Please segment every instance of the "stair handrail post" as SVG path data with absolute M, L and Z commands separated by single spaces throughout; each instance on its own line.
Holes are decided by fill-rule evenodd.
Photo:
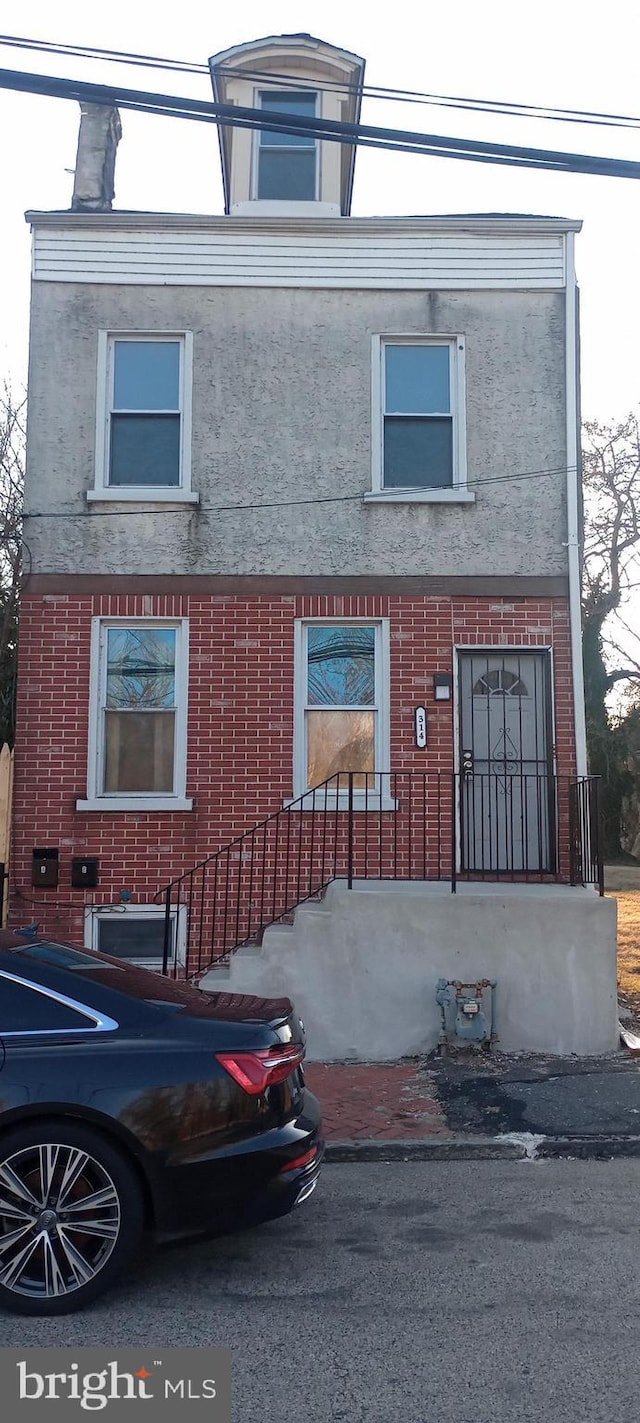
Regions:
M 165 892 L 165 905 L 164 926 L 163 949 L 162 974 L 166 977 L 168 967 L 169 951 L 171 935 L 171 885 L 169 885 Z
M 457 777 L 454 771 L 451 777 L 451 894 L 457 894 L 457 836 L 456 832 L 457 828 L 456 822 L 457 808 Z M 460 794 L 463 794 L 461 777 L 460 788 Z
M 595 837 L 596 843 L 595 848 L 598 883 L 598 892 L 600 897 L 604 897 L 605 891 L 604 864 L 602 790 L 602 780 L 600 774 L 592 779 L 591 783 L 595 792 Z
M 353 885 L 353 788 L 354 773 L 351 769 L 348 773 L 348 862 L 347 866 L 348 874 L 348 887 L 351 891 Z
M 569 874 L 570 886 L 575 887 L 578 883 L 578 847 L 577 843 L 578 833 L 578 781 L 570 779 L 568 783 L 568 820 L 569 842 Z

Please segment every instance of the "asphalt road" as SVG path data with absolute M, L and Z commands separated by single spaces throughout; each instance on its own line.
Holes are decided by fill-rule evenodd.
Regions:
M 562 1161 L 338 1165 L 327 1167 L 315 1197 L 293 1217 L 245 1235 L 155 1254 L 93 1310 L 56 1322 L 0 1317 L 0 1345 L 226 1344 L 233 1349 L 234 1423 L 262 1423 L 266 1419 L 300 1419 L 304 1423 L 521 1423 L 596 1423 L 637 1416 L 640 1301 L 638 1288 L 640 1160 L 601 1162 Z

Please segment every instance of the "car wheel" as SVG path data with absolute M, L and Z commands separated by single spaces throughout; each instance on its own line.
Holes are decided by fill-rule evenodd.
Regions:
M 136 1173 L 116 1147 L 89 1128 L 62 1121 L 20 1126 L 0 1136 L 0 1303 L 14 1312 L 32 1315 L 58 1315 L 84 1307 L 107 1288 L 136 1251 L 144 1228 L 143 1194 Z

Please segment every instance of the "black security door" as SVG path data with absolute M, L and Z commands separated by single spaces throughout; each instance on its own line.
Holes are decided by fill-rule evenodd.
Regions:
M 553 844 L 552 826 L 553 798 L 549 653 L 523 652 L 460 653 L 461 868 L 472 871 L 495 872 L 544 872 L 552 870 Z

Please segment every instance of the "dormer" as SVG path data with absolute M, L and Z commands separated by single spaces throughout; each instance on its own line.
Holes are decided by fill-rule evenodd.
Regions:
M 275 216 L 337 216 L 350 214 L 356 145 L 323 140 L 310 135 L 219 125 L 219 132 L 226 214 L 236 215 Z M 228 49 L 209 59 L 215 101 L 246 108 L 335 121 L 359 122 L 364 74 L 364 59 L 304 33 L 267 37 Z

